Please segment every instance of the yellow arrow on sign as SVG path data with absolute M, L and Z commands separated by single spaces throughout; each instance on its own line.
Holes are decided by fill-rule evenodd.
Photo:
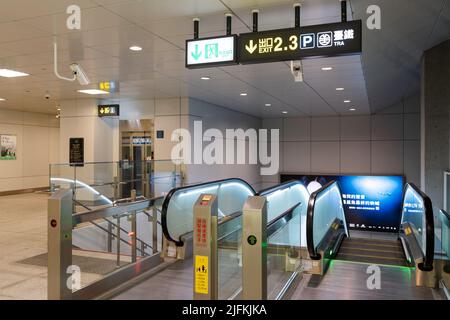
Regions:
M 245 46 L 246 50 L 251 54 L 255 53 L 254 52 L 258 47 L 258 45 L 256 44 L 254 44 L 253 40 L 250 40 L 249 44 Z

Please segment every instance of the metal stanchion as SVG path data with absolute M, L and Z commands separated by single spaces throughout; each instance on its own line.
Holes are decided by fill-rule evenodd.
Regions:
M 243 209 L 242 236 L 242 260 L 243 264 L 242 271 L 243 300 L 267 300 L 267 214 L 266 197 L 253 196 L 248 198 Z
M 72 286 L 69 269 L 72 264 L 72 210 L 73 202 L 72 197 L 73 195 L 72 190 L 62 190 L 57 192 L 49 198 L 48 203 L 48 294 L 48 300 L 62 300 L 71 299 L 72 295 Z
M 217 229 L 217 212 L 218 210 L 217 199 L 216 195 L 202 194 L 199 198 L 194 206 L 194 237 L 193 242 L 194 246 L 193 250 L 194 260 L 194 300 L 218 300 L 218 274 Z

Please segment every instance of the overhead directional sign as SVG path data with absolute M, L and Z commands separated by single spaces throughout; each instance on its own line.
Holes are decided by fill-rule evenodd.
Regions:
M 99 105 L 98 108 L 98 116 L 101 117 L 116 117 L 120 115 L 120 105 L 116 104 L 112 105 Z
M 237 64 L 237 59 L 236 55 L 237 53 L 237 36 L 233 35 L 229 36 L 210 38 L 206 38 L 186 41 L 186 67 L 189 68 L 211 67 L 225 65 Z
M 242 34 L 239 37 L 239 62 L 243 64 L 250 63 L 259 63 L 281 61 L 298 60 L 311 57 L 323 57 L 356 54 L 362 53 L 362 24 L 361 20 L 347 22 L 308 26 L 297 28 L 283 29 L 250 33 Z

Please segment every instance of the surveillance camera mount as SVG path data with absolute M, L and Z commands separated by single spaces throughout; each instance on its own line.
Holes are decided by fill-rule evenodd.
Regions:
M 55 38 L 54 45 L 54 72 L 55 74 L 59 79 L 72 82 L 78 79 L 81 85 L 84 85 L 90 83 L 86 75 L 84 81 L 80 80 L 78 73 L 79 65 L 76 63 L 72 63 L 70 66 L 71 71 L 72 69 L 73 77 L 71 78 L 65 77 L 60 75 L 58 71 L 58 51 L 57 42 Z

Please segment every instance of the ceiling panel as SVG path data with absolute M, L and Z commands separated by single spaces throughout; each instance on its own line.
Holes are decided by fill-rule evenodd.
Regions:
M 192 38 L 193 30 L 192 17 L 201 17 L 200 31 L 201 37 L 223 35 L 225 31 L 224 13 L 231 11 L 236 15 L 233 20 L 233 33 L 250 32 L 252 8 L 260 8 L 260 30 L 290 27 L 293 23 L 293 0 L 167 0 L 163 1 L 143 0 L 76 0 L 82 8 L 82 31 L 68 31 L 65 26 L 65 8 L 74 1 L 66 0 L 3 0 L 0 21 L 0 66 L 30 73 L 30 77 L 15 79 L 0 79 L 0 96 L 8 99 L 0 104 L 0 108 L 9 108 L 51 112 L 60 99 L 87 98 L 75 92 L 82 87 L 76 82 L 59 81 L 53 74 L 53 35 L 57 36 L 60 73 L 69 75 L 68 63 L 77 62 L 81 64 L 93 82 L 112 80 L 121 81 L 121 92 L 111 97 L 119 99 L 138 99 L 189 96 L 257 116 L 266 117 L 282 116 L 282 111 L 288 111 L 288 116 L 317 116 L 355 113 L 362 114 L 378 111 L 418 91 L 421 57 L 424 50 L 450 37 L 450 0 L 378 0 L 382 10 L 382 31 L 364 31 L 363 56 L 303 60 L 305 83 L 294 83 L 288 63 L 274 63 L 193 70 L 187 70 L 184 65 L 184 48 L 186 39 Z M 336 22 L 340 20 L 340 7 L 337 0 L 305 0 L 302 9 L 302 25 Z M 367 6 L 373 2 L 367 0 L 349 2 L 355 19 L 365 19 Z M 143 52 L 130 52 L 130 45 L 140 45 Z M 43 97 L 48 90 L 53 98 L 47 102 Z M 344 92 L 336 92 L 336 87 L 345 87 Z M 331 71 L 320 70 L 325 66 L 333 67 Z M 211 77 L 210 81 L 199 80 L 203 76 Z M 349 112 L 350 107 L 357 108 L 356 112 Z M 249 94 L 245 97 L 239 95 L 244 91 Z M 342 102 L 347 99 L 353 101 L 349 104 Z

